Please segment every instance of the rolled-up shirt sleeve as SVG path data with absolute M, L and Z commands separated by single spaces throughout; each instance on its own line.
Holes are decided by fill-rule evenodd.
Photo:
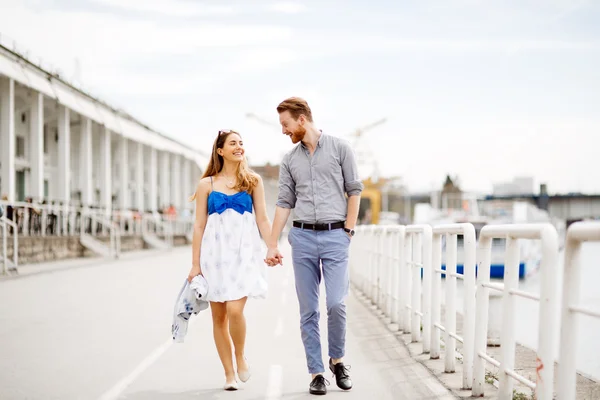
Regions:
M 342 142 L 340 149 L 340 156 L 343 176 L 344 178 L 344 188 L 347 195 L 350 196 L 360 195 L 364 188 L 364 186 L 359 178 L 358 169 L 355 158 L 354 152 L 348 143 Z
M 290 172 L 289 163 L 289 155 L 286 155 L 282 161 L 280 166 L 279 177 L 279 182 L 278 184 L 279 188 L 278 199 L 276 205 L 279 207 L 287 209 L 293 209 L 295 206 L 297 198 L 296 197 L 296 186 L 294 181 Z

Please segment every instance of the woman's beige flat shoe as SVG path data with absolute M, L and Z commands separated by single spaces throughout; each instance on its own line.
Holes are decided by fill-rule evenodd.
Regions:
M 244 356 L 244 359 L 246 362 L 248 369 L 244 371 L 242 371 L 238 370 L 238 376 L 241 381 L 245 383 L 246 382 L 250 379 L 251 375 L 250 367 L 246 358 Z

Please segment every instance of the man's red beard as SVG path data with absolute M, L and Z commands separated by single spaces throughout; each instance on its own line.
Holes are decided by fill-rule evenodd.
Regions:
M 296 131 L 292 133 L 291 138 L 292 142 L 295 144 L 303 140 L 304 137 L 306 133 L 306 129 L 304 127 L 300 126 L 299 125 Z

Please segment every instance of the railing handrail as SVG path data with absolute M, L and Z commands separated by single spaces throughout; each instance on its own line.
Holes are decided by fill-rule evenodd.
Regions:
M 576 353 L 573 348 L 578 336 L 578 325 L 576 319 L 576 314 L 582 314 L 600 319 L 600 311 L 588 310 L 579 305 L 579 286 L 581 282 L 581 274 L 580 251 L 582 243 L 591 241 L 600 242 L 600 222 L 576 222 L 567 229 L 564 262 L 561 314 L 561 324 L 557 386 L 557 398 L 564 400 L 574 400 L 576 395 Z

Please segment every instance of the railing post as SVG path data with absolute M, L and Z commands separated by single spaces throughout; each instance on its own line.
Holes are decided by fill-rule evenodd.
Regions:
M 480 397 L 484 395 L 484 389 L 485 369 L 486 361 L 479 355 L 486 352 L 489 300 L 489 288 L 485 285 L 490 282 L 491 252 L 491 238 L 487 237 L 480 237 L 477 254 L 478 266 L 476 302 L 475 339 L 473 372 L 474 378 L 472 393 L 472 397 Z
M 362 291 L 366 298 L 370 299 L 371 282 L 372 274 L 372 265 L 371 254 L 373 245 L 372 234 L 372 227 L 368 225 L 365 229 L 365 241 L 366 243 L 365 248 L 364 261 L 365 267 L 364 278 L 362 284 Z
M 564 264 L 562 300 L 562 314 L 561 327 L 560 350 L 558 369 L 558 398 L 566 400 L 574 400 L 576 391 L 576 355 L 573 346 L 578 336 L 578 320 L 577 315 L 570 311 L 570 306 L 579 303 L 579 286 L 581 271 L 580 266 L 580 257 L 581 243 L 570 236 L 568 231 L 564 257 Z
M 426 225 L 423 226 L 421 243 L 422 255 L 421 260 L 423 267 L 423 308 L 423 353 L 430 353 L 431 343 L 431 296 L 433 272 L 432 269 L 432 230 L 431 226 Z
M 417 342 L 421 340 L 421 316 L 417 314 L 422 309 L 421 304 L 422 285 L 421 268 L 418 264 L 421 264 L 422 254 L 421 247 L 422 237 L 422 233 L 413 233 L 412 238 L 412 260 L 413 264 L 411 264 L 412 280 L 411 305 L 412 309 L 411 318 L 411 338 L 413 342 Z
M 509 292 L 518 287 L 518 278 L 519 258 L 520 254 L 517 239 L 508 237 L 506 243 L 506 257 L 504 271 L 504 289 L 502 307 L 502 319 L 501 348 L 499 374 L 499 392 L 498 397 L 501 399 L 507 399 L 512 397 L 513 387 L 513 380 L 508 378 L 505 369 L 513 369 L 515 356 L 515 323 L 514 319 L 515 301 L 515 297 Z
M 385 242 L 386 276 L 386 304 L 385 312 L 387 317 L 393 320 L 392 311 L 393 296 L 394 274 L 394 269 L 393 254 L 394 250 L 392 244 L 392 239 L 393 231 L 387 228 L 385 232 Z
M 378 237 L 379 237 L 377 228 L 373 227 L 372 239 L 371 264 L 371 288 L 369 297 L 373 305 L 376 305 L 377 301 L 378 268 Z
M 411 333 L 411 321 L 412 315 L 411 311 L 412 289 L 412 281 L 413 267 L 411 263 L 412 261 L 412 235 L 408 233 L 405 237 L 404 248 L 404 270 L 405 274 L 404 279 L 404 287 L 403 294 L 404 292 L 403 307 L 405 311 L 404 316 L 404 325 L 403 329 L 404 333 Z
M 463 247 L 464 251 L 463 274 L 464 297 L 463 304 L 464 313 L 463 324 L 463 389 L 468 389 L 472 388 L 473 380 L 473 373 L 475 322 L 476 284 L 476 238 L 475 229 L 472 224 L 467 224 L 463 231 Z
M 431 264 L 432 274 L 431 297 L 431 332 L 430 355 L 430 359 L 439 359 L 440 355 L 440 329 L 435 326 L 437 324 L 441 324 L 441 274 L 434 271 L 441 268 L 441 234 L 434 233 L 432 239 L 432 260 Z
M 457 235 L 449 232 L 446 236 L 446 298 L 445 317 L 446 323 L 445 328 L 445 344 L 446 348 L 445 355 L 445 372 L 450 373 L 455 372 L 456 357 L 455 359 L 456 339 L 449 334 L 456 332 L 456 291 L 457 239 Z
M 558 306 L 556 292 L 556 280 L 558 260 L 558 235 L 556 229 L 550 225 L 546 225 L 542 230 L 541 234 L 542 256 L 540 268 L 542 272 L 540 275 L 541 280 L 540 295 L 540 308 L 538 338 L 538 357 L 536 369 L 539 371 L 536 383 L 536 397 L 541 400 L 552 399 L 554 387 L 553 383 L 554 375 L 554 340 L 557 328 L 556 323 L 555 312 Z
M 397 238 L 394 242 L 394 245 L 397 249 L 397 260 L 395 268 L 398 270 L 398 278 L 396 284 L 397 309 L 396 310 L 399 330 L 404 330 L 406 314 L 405 309 L 407 301 L 404 293 L 406 277 L 406 255 L 405 251 L 406 235 L 406 228 L 402 225 L 398 231 Z
M 404 226 L 396 226 L 389 231 L 390 238 L 389 242 L 390 256 L 391 280 L 391 296 L 390 300 L 391 305 L 390 310 L 391 322 L 399 325 L 399 329 L 401 328 L 400 297 L 401 268 L 400 257 L 402 254 L 404 231 Z

